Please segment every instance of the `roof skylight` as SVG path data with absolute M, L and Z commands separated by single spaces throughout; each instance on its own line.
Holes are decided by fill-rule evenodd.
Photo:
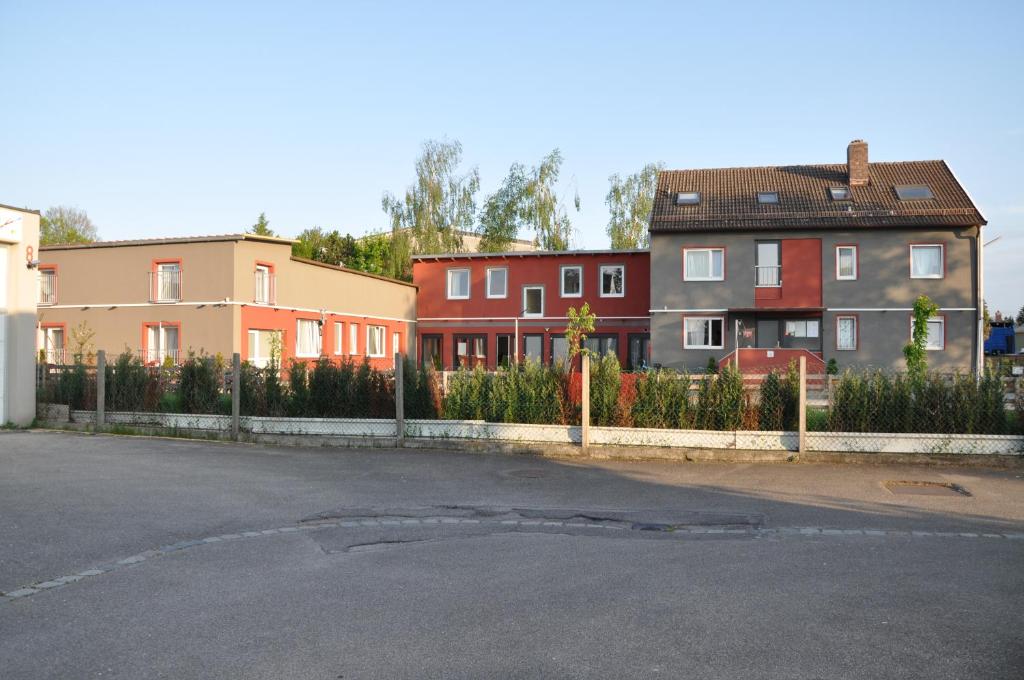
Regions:
M 778 192 L 758 192 L 757 197 L 758 203 L 763 204 L 779 204 L 779 196 Z
M 700 203 L 700 192 L 692 191 L 694 192 L 679 192 L 676 196 L 676 205 L 692 205 Z
M 925 185 L 898 185 L 894 187 L 899 200 L 928 200 L 935 198 L 929 186 Z
M 828 191 L 832 200 L 837 201 L 845 201 L 852 200 L 852 192 L 850 188 L 846 187 L 837 186 L 835 187 L 829 187 Z

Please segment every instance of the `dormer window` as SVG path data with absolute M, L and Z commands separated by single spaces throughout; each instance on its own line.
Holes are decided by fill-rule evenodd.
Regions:
M 853 199 L 851 190 L 847 187 L 830 187 L 828 189 L 830 197 L 833 201 L 849 201 Z
M 779 204 L 779 196 L 778 192 L 758 192 L 757 199 L 759 204 Z
M 695 205 L 700 203 L 701 193 L 694 191 L 692 192 L 680 192 L 676 194 L 676 199 L 675 201 L 676 205 Z
M 903 201 L 918 200 L 933 200 L 934 196 L 929 186 L 925 185 L 897 185 L 894 188 L 898 198 Z

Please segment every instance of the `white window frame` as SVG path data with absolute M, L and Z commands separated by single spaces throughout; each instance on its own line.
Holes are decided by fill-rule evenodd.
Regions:
M 853 315 L 838 315 L 836 318 L 836 341 L 835 343 L 837 351 L 857 351 L 858 347 L 858 317 Z M 840 343 L 840 325 L 842 320 L 850 320 L 853 324 L 853 347 L 843 347 Z
M 936 316 L 928 319 L 928 324 L 936 323 L 940 325 L 940 344 L 936 346 L 928 344 L 928 339 L 926 338 L 925 351 L 944 351 L 945 347 L 945 334 L 946 336 L 945 320 L 945 316 Z M 911 325 L 913 325 L 913 318 L 911 318 Z
M 819 339 L 821 331 L 821 322 L 817 319 L 789 319 L 785 321 L 785 327 L 783 335 L 796 338 L 813 339 Z M 794 323 L 794 329 L 798 323 L 803 325 L 803 335 L 794 334 L 789 336 L 789 325 Z M 814 323 L 815 335 L 808 335 L 811 323 Z
M 397 365 L 397 357 L 400 353 L 401 343 L 401 335 L 399 331 L 392 331 L 392 356 L 396 365 Z
M 167 356 L 171 356 L 173 361 L 177 363 L 179 351 L 181 344 L 181 328 L 180 323 L 170 323 L 158 322 L 154 324 L 149 323 L 145 324 L 147 336 L 145 363 L 163 363 Z M 168 329 L 174 329 L 177 336 L 175 347 L 168 347 L 167 334 Z M 156 348 L 154 348 L 152 340 L 155 340 Z M 152 330 L 153 338 L 149 337 Z
M 335 321 L 333 326 L 334 328 L 334 355 L 343 355 L 343 339 L 344 327 L 343 322 Z
M 530 284 L 522 286 L 522 316 L 525 318 L 540 318 L 544 316 L 545 306 L 545 287 L 540 284 Z M 538 289 L 541 293 L 541 309 L 539 313 L 531 313 L 527 311 L 527 291 L 534 289 Z
M 466 300 L 470 299 L 471 293 L 471 270 L 468 268 L 452 268 L 447 270 L 446 279 L 446 287 L 447 299 L 452 300 Z M 466 288 L 466 295 L 452 295 L 452 288 L 453 274 L 458 273 L 465 273 L 467 283 Z
M 322 328 L 319 324 L 317 319 L 299 318 L 296 321 L 295 356 L 299 358 L 319 358 L 322 352 L 323 346 Z M 300 339 L 303 335 L 299 328 L 303 322 L 313 323 L 317 328 L 316 338 L 317 338 L 315 353 L 308 353 L 300 352 Z
M 687 317 L 683 317 L 683 345 L 684 349 L 724 349 L 725 339 L 725 318 L 722 316 L 691 316 Z M 705 321 L 710 323 L 716 320 L 721 323 L 722 329 L 720 334 L 721 340 L 721 345 L 692 345 L 688 343 L 687 322 L 690 321 Z M 708 333 L 709 338 L 713 336 L 713 333 Z
M 562 265 L 559 270 L 559 285 L 560 297 L 565 298 L 579 298 L 583 297 L 584 280 L 583 265 Z M 578 272 L 579 288 L 579 292 L 575 293 L 567 293 L 565 289 L 565 273 L 569 270 L 575 270 Z
M 263 264 L 256 264 L 254 270 L 254 280 L 259 282 L 258 274 L 263 274 L 261 285 L 256 287 L 254 303 L 268 305 L 273 304 L 272 278 L 273 274 L 270 266 Z
M 386 327 L 381 325 L 367 325 L 366 330 L 366 356 L 373 358 L 382 358 L 386 356 Z M 377 344 L 378 348 L 378 352 L 371 352 L 371 337 L 378 334 L 378 340 Z
M 249 328 L 247 334 L 247 341 L 255 334 L 256 338 L 254 343 L 252 343 L 256 353 L 250 352 L 248 356 L 249 363 L 259 368 L 263 368 L 267 366 L 273 358 L 272 354 L 267 356 L 262 356 L 259 354 L 260 342 L 260 335 L 265 334 L 272 337 L 275 334 L 283 334 L 281 330 L 274 329 L 254 328 Z
M 684 281 L 725 281 L 726 275 L 725 248 L 719 247 L 698 247 L 694 248 L 683 248 L 683 259 Z M 700 252 L 708 253 L 709 261 L 709 265 L 708 269 L 710 273 L 708 277 L 698 277 L 691 275 L 689 269 L 686 265 L 686 259 L 689 252 L 699 253 Z M 720 276 L 715 276 L 712 271 L 713 268 L 711 259 L 713 251 L 722 253 L 722 272 Z
M 359 323 L 349 322 L 349 348 L 348 352 L 350 356 L 359 354 L 358 348 L 359 328 Z
M 621 298 L 625 297 L 626 279 L 626 268 L 625 264 L 605 264 L 599 266 L 599 296 L 603 298 Z M 605 293 L 603 286 L 603 280 L 604 272 L 610 269 L 621 269 L 621 280 L 622 290 L 618 293 Z
M 859 275 L 858 249 L 858 245 L 837 245 L 835 248 L 835 275 L 837 281 L 844 281 L 857 280 Z M 852 251 L 853 271 L 852 276 L 845 276 L 841 274 L 840 267 L 840 251 L 847 249 Z
M 503 299 L 508 297 L 509 273 L 508 267 L 492 267 L 486 269 L 486 298 L 491 299 Z M 492 293 L 492 274 L 498 271 L 504 272 L 504 288 L 501 294 Z
M 941 279 L 945 278 L 945 244 L 941 243 L 922 243 L 918 244 L 910 244 L 909 248 L 910 270 L 910 279 Z M 913 252 L 915 248 L 939 248 L 939 255 L 940 273 L 937 275 L 914 275 L 914 263 Z

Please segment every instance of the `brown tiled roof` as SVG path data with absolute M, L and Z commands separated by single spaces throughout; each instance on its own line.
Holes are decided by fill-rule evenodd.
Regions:
M 686 232 L 797 229 L 803 228 L 969 226 L 987 223 L 944 161 L 925 161 L 869 163 L 869 185 L 849 187 L 846 164 L 784 166 L 663 171 L 659 173 L 658 186 L 650 223 L 650 232 Z M 935 200 L 900 201 L 896 196 L 895 185 L 929 185 Z M 677 192 L 701 192 L 700 203 L 695 205 L 675 205 Z M 852 191 L 853 201 L 832 201 L 828 187 L 847 187 Z M 757 192 L 779 192 L 778 204 L 759 204 Z

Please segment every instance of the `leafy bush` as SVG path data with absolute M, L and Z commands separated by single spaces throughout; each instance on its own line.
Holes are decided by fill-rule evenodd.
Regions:
M 287 414 L 294 417 L 303 417 L 310 416 L 310 394 L 308 384 L 308 372 L 306 364 L 292 359 L 290 363 L 288 374 L 288 381 L 289 397 L 287 401 Z
M 155 379 L 139 357 L 127 350 L 118 355 L 113 364 L 106 365 L 105 378 L 105 405 L 107 409 L 114 411 L 140 411 L 145 410 L 146 397 L 150 381 Z
M 1008 431 L 1009 426 L 1003 404 L 1003 389 L 999 377 L 987 371 L 980 380 L 970 375 L 955 375 L 951 377 L 926 372 L 912 375 L 889 375 L 883 372 L 857 373 L 847 371 L 836 381 L 828 416 L 828 426 L 831 431 L 860 432 L 902 432 L 960 434 L 1001 434 Z
M 730 363 L 724 367 L 717 375 L 706 374 L 700 384 L 695 411 L 695 425 L 696 429 L 715 430 L 732 430 L 741 429 L 746 408 L 742 374 Z
M 678 374 L 673 371 L 660 369 L 644 373 L 636 382 L 636 395 L 631 410 L 633 424 L 637 427 L 687 429 L 693 426 L 694 413 L 690 403 L 689 394 L 691 379 L 687 373 Z
M 181 365 L 179 388 L 180 403 L 181 413 L 203 414 L 219 412 L 218 400 L 223 374 L 223 364 L 212 357 L 190 353 L 188 357 Z
M 437 417 L 438 413 L 439 395 L 436 374 L 432 368 L 420 366 L 406 356 L 403 366 L 403 392 L 405 417 L 412 419 L 432 419 Z
M 67 404 L 73 410 L 86 408 L 87 386 L 89 379 L 86 368 L 80 357 L 76 356 L 75 364 L 70 367 L 63 367 L 57 382 L 56 393 L 56 399 L 58 403 Z
M 620 365 L 616 356 L 611 353 L 607 353 L 599 359 L 592 362 L 590 380 L 590 416 L 591 424 L 609 426 L 621 425 L 621 416 L 619 409 L 619 400 L 621 384 Z

